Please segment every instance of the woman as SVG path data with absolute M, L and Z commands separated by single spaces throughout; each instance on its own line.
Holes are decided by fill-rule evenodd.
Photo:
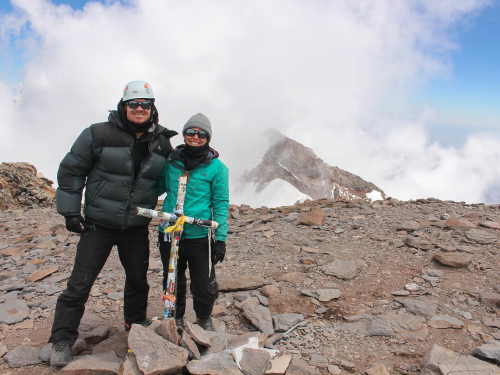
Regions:
M 185 143 L 179 146 L 172 152 L 158 181 L 159 194 L 167 192 L 162 211 L 172 213 L 176 207 L 179 178 L 181 174 L 188 174 L 183 214 L 187 216 L 207 220 L 213 220 L 219 223 L 219 227 L 215 230 L 215 240 L 208 238 L 208 228 L 185 224 L 179 248 L 177 284 L 177 295 L 175 317 L 177 326 L 184 328 L 184 317 L 186 302 L 186 278 L 185 271 L 189 265 L 191 284 L 190 289 L 193 296 L 193 305 L 198 324 L 205 330 L 214 331 L 211 316 L 214 303 L 218 296 L 218 286 L 215 279 L 215 271 L 213 265 L 223 261 L 226 249 L 227 223 L 229 202 L 228 169 L 218 158 L 218 152 L 208 146 L 213 134 L 209 118 L 199 113 L 189 119 L 182 131 Z M 160 226 L 159 242 L 160 252 L 164 270 L 163 290 L 165 290 L 168 271 L 171 244 Z M 212 267 L 209 273 L 209 240 L 211 240 Z

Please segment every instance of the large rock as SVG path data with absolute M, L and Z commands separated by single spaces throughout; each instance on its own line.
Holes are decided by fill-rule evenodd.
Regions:
M 377 364 L 373 366 L 366 370 L 366 374 L 369 375 L 390 375 L 386 368 L 383 364 Z
M 452 230 L 463 231 L 467 231 L 467 230 L 476 228 L 478 227 L 474 224 L 464 219 L 455 219 L 451 218 L 446 221 L 446 223 L 447 227 Z
M 75 357 L 69 364 L 62 368 L 59 373 L 61 375 L 81 375 L 85 374 L 102 375 L 110 375 L 119 374 L 120 370 L 120 360 L 112 350 L 111 352 L 106 353 L 87 355 Z
M 187 365 L 188 372 L 192 374 L 207 375 L 243 375 L 234 361 L 232 356 L 226 351 L 221 352 L 209 355 L 203 357 L 199 360 L 191 360 Z
M 488 228 L 500 230 L 500 224 L 496 222 L 490 221 L 482 221 L 484 222 L 480 222 L 479 225 Z
M 454 375 L 458 374 L 462 375 L 475 375 L 479 374 L 490 375 L 500 375 L 500 369 L 496 366 L 483 361 L 471 356 L 461 356 L 456 360 L 451 360 L 444 363 L 439 364 L 440 374 L 445 375 Z
M 30 313 L 30 309 L 23 300 L 19 300 L 15 300 L 7 301 L 0 306 L 0 324 L 13 324 L 21 322 L 28 317 Z
M 142 374 L 138 367 L 135 355 L 131 352 L 123 364 L 123 373 L 120 375 L 142 375 Z
M 422 323 L 420 319 L 413 315 L 407 314 L 399 314 L 390 313 L 383 315 L 379 315 L 374 318 L 363 318 L 356 322 L 352 323 L 345 323 L 340 326 L 341 329 L 348 330 L 363 334 L 366 336 L 378 336 L 401 337 L 419 340 L 423 340 L 427 337 L 428 333 L 426 326 Z
M 347 280 L 353 279 L 359 274 L 360 270 L 356 263 L 352 261 L 348 261 L 338 260 L 340 261 L 335 261 L 329 264 L 325 265 L 323 269 L 325 274 L 334 276 L 340 279 Z
M 286 314 L 277 314 L 273 316 L 274 326 L 276 331 L 281 332 L 287 331 L 289 329 L 294 325 L 298 323 L 304 319 L 303 315 L 301 314 L 288 313 Z
M 210 337 L 209 333 L 199 326 L 195 324 L 191 324 L 190 322 L 185 321 L 185 328 L 187 332 L 191 336 L 193 340 L 199 344 L 204 346 L 209 347 L 211 346 Z
M 21 345 L 16 347 L 2 357 L 8 363 L 9 367 L 13 368 L 22 367 L 30 365 L 34 365 L 38 364 L 42 362 L 40 358 L 40 349 L 32 347 L 28 345 Z
M 495 341 L 495 343 L 487 344 L 475 348 L 472 352 L 473 355 L 483 358 L 496 361 L 498 363 L 500 363 L 500 343 L 499 341 Z
M 127 342 L 128 336 L 128 332 L 124 331 L 120 331 L 115 334 L 107 339 L 93 346 L 92 350 L 92 354 L 109 353 L 112 349 L 119 358 L 123 358 L 127 355 L 128 351 L 128 346 Z
M 421 370 L 420 375 L 451 375 L 460 374 L 469 375 L 484 374 L 495 375 L 500 374 L 500 368 L 478 359 L 471 356 L 463 357 L 452 351 L 435 344 L 433 344 L 423 356 L 420 368 Z
M 326 212 L 322 210 L 319 208 L 315 209 L 310 210 L 312 211 L 302 213 L 300 216 L 300 223 L 305 225 L 316 226 L 322 226 L 324 223 L 326 216 Z
M 227 291 L 250 290 L 260 288 L 270 283 L 260 276 L 255 275 L 253 276 L 243 276 L 232 278 L 221 278 L 217 280 L 218 285 L 220 291 Z
M 54 265 L 50 266 L 42 267 L 34 272 L 28 277 L 31 282 L 35 282 L 42 279 L 47 276 L 57 271 L 59 267 Z
M 410 247 L 411 247 L 427 251 L 432 247 L 431 243 L 425 240 L 416 237 L 408 236 L 403 240 L 404 244 Z
M 448 266 L 454 268 L 465 268 L 471 263 L 473 256 L 472 254 L 463 253 L 455 252 L 451 252 L 447 253 L 438 253 L 434 254 L 433 259 L 434 260 L 443 265 Z
M 405 231 L 410 232 L 419 230 L 421 226 L 420 223 L 419 223 L 415 221 L 408 221 L 402 223 L 397 226 L 396 230 L 401 231 Z
M 296 283 L 301 283 L 303 280 L 305 276 L 303 272 L 288 272 L 281 275 L 277 278 L 277 281 L 282 281 Z
M 442 375 L 439 369 L 439 365 L 449 360 L 455 360 L 459 357 L 456 353 L 448 349 L 442 347 L 434 343 L 427 351 L 424 355 L 422 359 L 420 368 L 421 370 L 420 375 Z
M 194 359 L 200 359 L 201 357 L 199 350 L 196 344 L 186 331 L 183 330 L 182 335 L 180 341 L 180 345 L 189 351 Z M 212 346 L 212 341 L 211 344 Z
M 395 300 L 400 303 L 404 305 L 409 311 L 417 315 L 428 317 L 435 315 L 437 310 L 438 305 L 433 302 L 416 299 L 402 298 L 396 298 Z
M 180 370 L 187 364 L 188 356 L 188 351 L 165 340 L 160 336 L 152 331 L 138 324 L 134 324 L 129 332 L 128 345 L 130 349 L 136 357 L 138 368 L 146 375 L 150 375 L 174 373 Z
M 243 315 L 249 319 L 253 325 L 266 335 L 273 335 L 274 331 L 271 314 L 269 308 L 264 306 L 247 303 L 243 305 Z
M 277 356 L 271 359 L 267 365 L 265 374 L 268 375 L 280 375 L 285 374 L 286 371 L 289 365 L 292 358 L 292 356 L 290 355 L 283 355 L 281 356 Z
M 161 323 L 155 330 L 155 332 L 161 336 L 166 340 L 171 342 L 176 345 L 179 345 L 180 341 L 180 337 L 177 331 L 176 323 L 174 318 L 170 318 L 168 319 L 164 319 Z
M 480 300 L 482 304 L 487 306 L 494 307 L 495 305 L 500 306 L 500 293 L 499 293 L 488 291 L 484 292 L 480 295 Z
M 304 360 L 297 358 L 294 357 L 291 361 L 285 373 L 285 375 L 320 375 L 320 373 L 306 363 Z
M 274 285 L 267 285 L 263 287 L 262 286 L 261 293 L 266 297 L 272 299 L 277 298 L 280 293 L 280 291 L 278 287 Z
M 428 325 L 434 328 L 439 329 L 445 329 L 449 328 L 460 329 L 464 327 L 464 323 L 458 319 L 454 317 L 452 317 L 448 315 L 439 315 L 431 318 L 431 319 L 428 323 Z
M 268 362 L 270 358 L 270 354 L 268 350 L 260 349 L 244 348 L 243 350 L 242 357 L 239 363 L 241 368 L 244 373 L 251 375 L 263 375 L 265 371 Z M 234 356 L 235 351 L 232 355 Z
M 498 241 L 498 237 L 486 231 L 478 229 L 472 229 L 465 232 L 466 237 L 471 241 L 481 244 L 488 244 L 497 243 Z
M 339 289 L 316 289 L 314 290 L 301 290 L 301 293 L 317 299 L 321 302 L 327 302 L 333 299 L 339 299 L 341 294 Z

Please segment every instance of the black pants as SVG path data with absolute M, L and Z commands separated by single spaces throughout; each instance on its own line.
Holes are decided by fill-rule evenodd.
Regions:
M 188 266 L 191 280 L 190 289 L 193 296 L 193 307 L 198 319 L 206 319 L 210 317 L 213 309 L 213 306 L 218 296 L 218 287 L 215 277 L 215 271 L 213 265 L 209 276 L 208 245 L 208 237 L 197 239 L 185 239 L 180 241 L 177 280 L 177 295 L 175 317 L 180 319 L 185 315 L 186 299 L 186 287 L 187 281 L 185 272 Z M 165 290 L 168 276 L 168 267 L 170 255 L 171 243 L 164 241 L 164 234 L 160 232 L 159 237 L 160 253 L 164 271 L 163 289 Z
M 67 289 L 58 297 L 55 314 L 49 343 L 64 341 L 72 346 L 78 337 L 78 329 L 91 288 L 104 265 L 111 251 L 113 245 L 117 245 L 120 260 L 124 268 L 126 277 L 124 292 L 124 311 L 125 323 L 130 324 L 143 321 L 146 317 L 149 287 L 147 280 L 147 273 L 149 266 L 149 247 L 148 228 L 144 227 L 137 230 L 122 231 L 96 226 L 95 229 L 82 234 L 77 248 L 73 270 L 67 284 Z

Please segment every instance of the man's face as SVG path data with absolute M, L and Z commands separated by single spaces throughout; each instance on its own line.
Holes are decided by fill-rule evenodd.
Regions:
M 148 120 L 151 114 L 151 108 L 146 110 L 147 109 L 143 109 L 140 105 L 135 108 L 136 109 L 130 108 L 127 103 L 125 107 L 126 111 L 127 119 L 131 122 L 139 125 L 143 123 Z M 131 101 L 140 102 L 145 102 L 148 100 L 144 99 L 134 99 Z

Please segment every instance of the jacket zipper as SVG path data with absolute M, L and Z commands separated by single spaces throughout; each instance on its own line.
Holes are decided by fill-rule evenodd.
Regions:
M 125 219 L 123 228 L 121 229 L 126 229 L 130 212 L 130 210 L 132 203 L 135 190 L 135 184 L 136 180 L 134 176 L 135 176 L 135 171 L 133 171 L 132 176 L 132 188 L 127 207 Z M 143 171 L 144 165 L 146 161 L 150 156 L 152 154 L 151 150 L 151 146 L 154 142 L 156 138 L 156 133 L 151 141 L 148 145 L 149 152 L 148 154 L 141 164 L 141 167 L 137 175 L 138 176 L 140 176 L 142 171 Z M 136 140 L 134 140 L 134 144 L 133 147 L 135 147 L 135 144 Z M 133 155 L 132 157 L 132 162 L 133 160 Z M 132 151 L 133 153 L 133 149 L 132 147 Z

